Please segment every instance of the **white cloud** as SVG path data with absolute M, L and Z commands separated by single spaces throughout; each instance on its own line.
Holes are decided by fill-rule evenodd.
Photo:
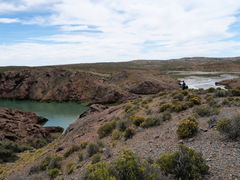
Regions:
M 0 18 L 0 23 L 15 23 L 20 22 L 19 19 L 11 18 Z
M 240 47 L 240 42 L 236 40 L 226 40 L 234 37 L 238 32 L 231 32 L 229 29 L 232 24 L 239 22 L 235 16 L 240 8 L 240 0 L 179 0 L 120 0 L 55 0 L 50 3 L 46 0 L 23 0 L 17 5 L 26 11 L 43 5 L 52 13 L 49 17 L 38 16 L 28 21 L 22 21 L 23 24 L 36 24 L 48 26 L 58 26 L 62 32 L 51 36 L 37 37 L 32 37 L 31 40 L 41 40 L 42 44 L 19 44 L 4 46 L 0 46 L 0 62 L 4 59 L 9 62 L 17 58 L 21 59 L 26 64 L 36 64 L 31 62 L 38 59 L 39 64 L 44 64 L 80 62 L 117 59 L 124 60 L 149 58 L 160 59 L 166 59 L 174 57 L 191 56 L 215 56 L 222 55 L 223 51 L 233 55 L 237 55 L 236 47 Z M 85 32 L 95 29 L 90 27 L 93 26 L 102 33 L 97 33 Z M 84 30 L 84 33 L 74 32 Z M 27 53 L 26 48 L 32 50 Z M 12 4 L 12 9 L 17 6 Z M 0 13 L 1 9 L 2 2 L 0 3 Z M 59 62 L 54 60 L 59 58 Z M 40 61 L 41 58 L 46 61 Z M 47 44 L 50 40 L 51 44 Z M 11 52 L 6 49 L 11 49 Z

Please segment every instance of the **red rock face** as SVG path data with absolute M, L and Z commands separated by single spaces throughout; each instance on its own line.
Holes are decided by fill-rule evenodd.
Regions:
M 38 138 L 49 138 L 51 132 L 63 132 L 63 128 L 59 127 L 42 127 L 40 124 L 47 121 L 47 119 L 43 117 L 38 116 L 34 113 L 30 112 L 24 112 L 20 110 L 14 110 L 5 108 L 1 108 L 3 109 L 0 109 L 0 140 L 10 140 L 18 142 L 26 142 L 28 138 L 29 139 Z
M 128 98 L 129 94 L 121 92 L 112 86 L 111 85 L 102 83 L 98 77 L 88 73 L 57 69 L 45 70 L 27 70 L 16 72 L 8 72 L 0 73 L 0 98 L 30 99 L 37 100 L 42 100 L 65 101 L 90 101 L 94 103 L 109 103 L 123 100 Z

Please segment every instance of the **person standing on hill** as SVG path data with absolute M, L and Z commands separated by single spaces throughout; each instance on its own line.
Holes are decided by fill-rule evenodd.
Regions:
M 184 79 L 182 83 L 182 88 L 183 90 L 186 89 L 186 82 L 185 84 Z

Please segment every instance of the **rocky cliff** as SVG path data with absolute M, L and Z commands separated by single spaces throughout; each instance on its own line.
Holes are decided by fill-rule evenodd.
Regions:
M 25 112 L 20 110 L 14 109 L 16 110 L 6 108 L 2 108 L 1 110 L 0 108 L 0 141 L 10 140 L 16 142 L 27 142 L 28 139 L 43 138 L 50 138 L 50 133 L 54 132 L 58 132 L 62 133 L 63 132 L 63 128 L 59 127 L 43 127 L 41 124 L 49 120 L 46 119 L 46 118 L 38 116 L 34 113 L 30 112 Z
M 55 68 L 43 68 L 41 69 L 34 69 L 18 71 L 8 71 L 0 73 L 0 98 L 28 99 L 50 101 L 72 101 L 96 103 L 113 103 L 130 99 L 137 96 L 135 94 L 147 94 L 156 93 L 162 90 L 179 88 L 175 80 L 171 79 L 160 78 L 149 73 L 137 72 L 127 72 L 125 73 L 119 72 L 106 76 L 97 73 Z

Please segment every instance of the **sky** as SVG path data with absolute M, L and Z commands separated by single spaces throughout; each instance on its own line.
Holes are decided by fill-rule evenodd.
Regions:
M 198 56 L 211 57 L 231 57 L 240 56 L 240 0 L 0 0 L 0 66 L 7 66 L 11 65 L 18 66 L 36 66 L 62 64 L 104 62 L 111 62 L 126 61 L 140 59 L 156 59 L 161 60 L 177 58 Z

